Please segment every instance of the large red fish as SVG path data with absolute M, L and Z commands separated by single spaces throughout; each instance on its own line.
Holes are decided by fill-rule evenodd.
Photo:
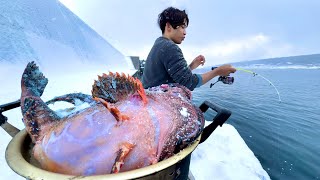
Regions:
M 92 90 L 92 96 L 81 94 L 69 94 L 55 98 L 50 102 L 61 101 L 67 101 L 73 104 L 76 98 L 90 103 L 90 107 L 72 114 L 62 119 L 40 99 L 48 81 L 32 61 L 27 66 L 22 76 L 21 85 L 22 90 L 21 99 L 21 106 L 24 124 L 35 145 L 33 150 L 34 156 L 44 169 L 54 172 L 73 175 L 92 175 L 114 173 L 136 169 L 156 163 L 171 156 L 184 148 L 199 136 L 204 126 L 204 118 L 201 110 L 191 103 L 191 93 L 186 87 L 175 85 L 164 85 L 144 90 L 139 80 L 129 76 L 109 73 L 108 75 L 104 74 L 95 81 Z

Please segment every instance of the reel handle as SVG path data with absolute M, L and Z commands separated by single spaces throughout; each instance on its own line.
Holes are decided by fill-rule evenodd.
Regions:
M 210 88 L 212 88 L 212 86 L 216 83 L 220 81 L 224 83 L 225 84 L 229 84 L 229 85 L 233 84 L 234 80 L 234 77 L 228 76 L 219 76 L 218 80 L 214 83 L 212 83 L 210 84 Z M 211 70 L 213 70 L 217 68 L 218 67 L 212 67 Z

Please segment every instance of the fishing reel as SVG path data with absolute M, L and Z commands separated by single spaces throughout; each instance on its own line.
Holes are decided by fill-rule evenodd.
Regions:
M 225 84 L 229 84 L 229 85 L 233 84 L 234 80 L 234 77 L 228 76 L 219 76 L 218 80 L 214 83 L 211 83 L 210 86 L 211 89 L 213 85 L 220 81 L 224 83 Z M 211 70 L 213 70 L 218 67 L 212 67 Z

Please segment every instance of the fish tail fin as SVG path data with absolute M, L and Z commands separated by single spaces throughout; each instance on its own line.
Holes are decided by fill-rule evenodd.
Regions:
M 98 76 L 98 80 L 95 80 L 95 81 L 92 87 L 92 96 L 94 97 L 101 98 L 110 103 L 115 103 L 119 101 L 127 99 L 130 95 L 132 95 L 136 93 L 140 96 L 142 101 L 146 104 L 147 100 L 145 92 L 141 82 L 138 79 L 128 75 L 128 76 L 122 73 L 121 75 L 118 73 L 111 73 L 111 71 L 108 75 L 106 74 L 101 75 L 103 76 Z
M 21 108 L 23 117 L 23 121 L 26 127 L 27 131 L 31 137 L 33 142 L 36 142 L 50 126 L 49 124 L 54 122 L 60 119 L 43 101 L 40 97 L 42 94 L 46 85 L 47 85 L 48 81 L 39 70 L 39 69 L 34 62 L 30 62 L 26 67 L 22 76 L 21 83 L 21 87 L 22 91 L 21 96 Z
M 22 76 L 21 81 L 22 94 L 24 94 L 30 96 L 36 96 L 40 97 L 43 93 L 46 86 L 48 82 L 48 79 L 44 76 L 43 76 L 42 72 L 39 71 L 39 67 L 33 61 L 28 63 L 24 71 Z

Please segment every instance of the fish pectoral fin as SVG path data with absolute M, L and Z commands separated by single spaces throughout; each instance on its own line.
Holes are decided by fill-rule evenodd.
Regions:
M 124 163 L 124 160 L 135 145 L 127 142 L 126 142 L 122 144 L 118 152 L 118 154 L 115 160 L 114 164 L 112 168 L 111 173 L 117 173 L 119 172 L 121 168 Z
M 122 114 L 118 108 L 114 107 L 109 103 L 103 99 L 101 98 L 96 98 L 95 96 L 94 100 L 95 100 L 102 103 L 110 112 L 116 119 L 118 121 L 122 121 L 131 119 L 126 115 Z

